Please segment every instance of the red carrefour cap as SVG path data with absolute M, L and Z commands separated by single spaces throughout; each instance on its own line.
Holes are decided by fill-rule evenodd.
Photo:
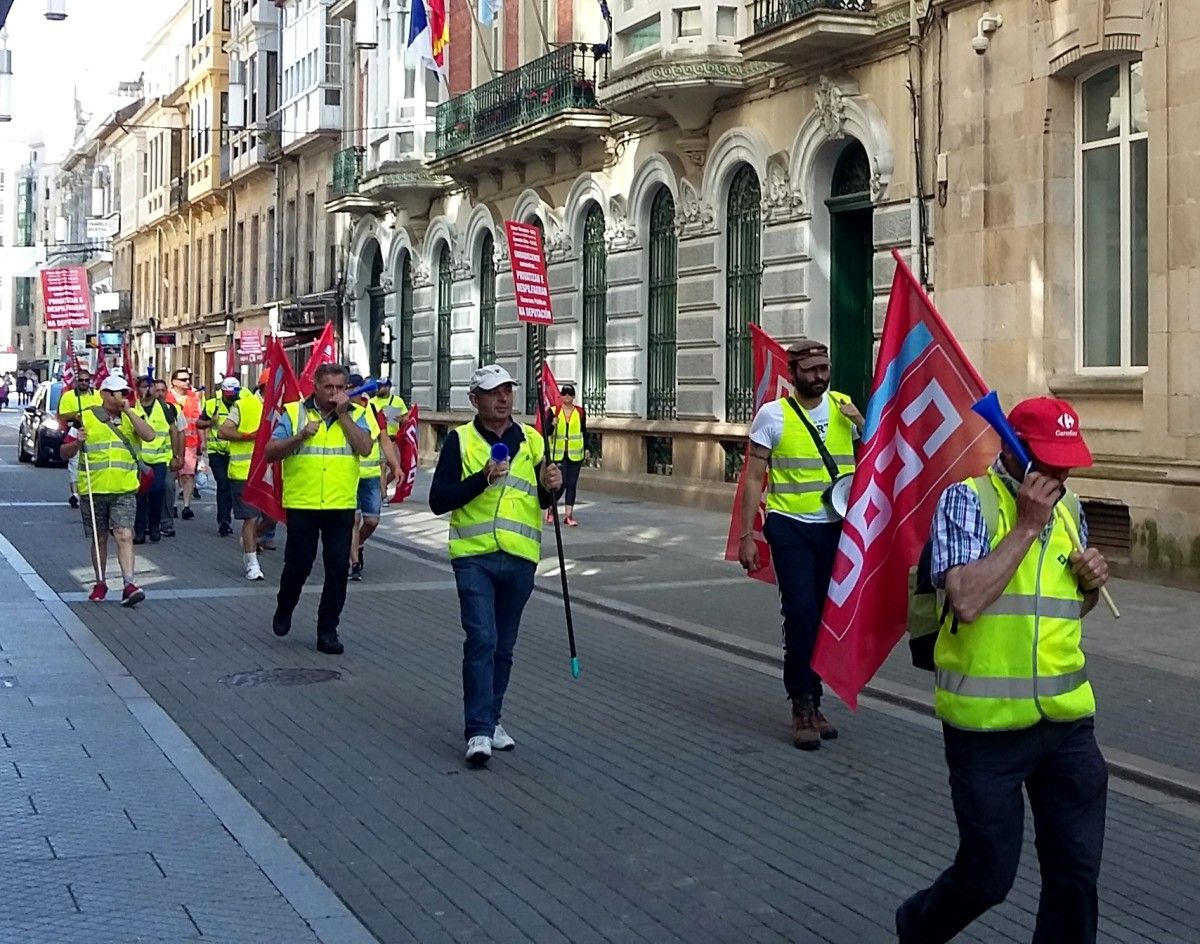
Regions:
M 1077 468 L 1090 467 L 1093 463 L 1093 457 L 1082 435 L 1080 420 L 1074 408 L 1065 401 L 1050 397 L 1036 397 L 1019 402 L 1010 413 L 1008 419 L 1015 432 L 1028 446 L 1036 460 L 1044 466 L 1059 468 Z

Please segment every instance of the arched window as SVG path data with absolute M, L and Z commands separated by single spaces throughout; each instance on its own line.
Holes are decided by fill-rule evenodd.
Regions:
M 757 175 L 751 166 L 743 165 L 736 173 L 730 185 L 726 218 L 726 418 L 728 422 L 749 422 L 753 417 L 753 367 L 749 326 L 761 322 L 761 191 Z
M 413 289 L 411 271 L 411 255 L 405 251 L 401 269 L 399 303 L 399 395 L 408 403 L 412 403 L 413 335 Z
M 495 343 L 496 327 L 496 303 L 495 280 L 494 241 L 491 233 L 486 233 L 480 249 L 479 267 L 479 366 L 495 363 L 496 355 Z
M 669 420 L 676 419 L 677 237 L 675 229 L 675 207 L 670 191 L 664 185 L 658 191 L 651 205 L 648 250 L 649 289 L 648 300 L 648 369 L 647 418 Z
M 450 346 L 453 274 L 451 254 L 448 246 L 443 243 L 438 260 L 437 311 L 437 321 L 436 406 L 437 411 L 447 411 L 450 407 L 450 369 L 451 365 Z
M 539 348 L 544 356 L 546 345 L 546 326 L 526 323 L 525 328 L 526 341 L 525 364 L 525 413 L 534 417 L 538 410 L 539 395 L 537 371 Z M 543 241 L 543 252 L 545 239 L 544 227 L 541 220 L 535 217 L 530 223 L 538 229 Z
M 1083 79 L 1079 85 L 1077 125 L 1077 238 L 1080 282 L 1077 293 L 1079 365 L 1084 368 L 1135 369 L 1148 365 L 1148 121 L 1140 60 L 1110 66 Z
M 581 381 L 584 408 L 596 417 L 604 414 L 606 402 L 607 253 L 605 241 L 605 227 L 603 214 L 599 206 L 593 202 L 589 208 L 585 219 L 583 247 L 583 336 Z

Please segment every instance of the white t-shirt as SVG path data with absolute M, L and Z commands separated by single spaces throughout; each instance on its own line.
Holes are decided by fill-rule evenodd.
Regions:
M 774 451 L 782 438 L 784 425 L 784 410 L 792 408 L 782 400 L 774 400 L 764 404 L 754 418 L 749 434 L 752 443 Z M 826 391 L 817 407 L 806 411 L 809 419 L 824 441 L 827 435 L 832 400 Z M 833 523 L 839 519 L 822 504 L 821 510 L 813 513 L 793 514 L 772 510 L 768 514 L 779 514 L 808 523 Z M 852 434 L 855 441 L 859 440 L 859 430 L 855 427 Z

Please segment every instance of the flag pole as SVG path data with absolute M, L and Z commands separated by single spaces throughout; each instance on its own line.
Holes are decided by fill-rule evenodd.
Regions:
M 471 0 L 464 0 L 469 12 L 469 17 L 472 23 L 474 32 L 477 40 L 483 53 L 484 58 L 493 77 L 498 74 L 493 63 L 487 43 L 484 39 L 478 17 L 476 8 L 471 2 Z M 481 2 L 490 2 L 490 0 L 481 0 Z M 493 19 L 493 29 L 495 28 Z
M 106 582 L 102 577 L 100 567 L 100 557 L 94 501 L 91 487 L 90 474 L 90 466 L 86 453 L 86 439 L 79 447 L 82 468 L 88 479 L 88 488 L 87 497 L 91 522 L 92 541 L 94 553 L 93 564 L 96 577 L 96 583 Z
M 551 510 L 555 533 L 556 546 L 570 655 L 572 678 L 579 679 L 581 672 L 580 662 L 577 654 L 562 535 L 556 495 L 551 493 Z M 538 407 L 542 417 L 542 431 L 546 461 L 551 462 L 550 447 L 550 426 L 554 418 L 545 407 L 544 384 L 545 353 L 542 347 L 538 326 L 534 324 L 529 327 L 533 332 L 536 350 Z

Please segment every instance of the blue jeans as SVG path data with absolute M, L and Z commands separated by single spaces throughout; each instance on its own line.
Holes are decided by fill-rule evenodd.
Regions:
M 138 494 L 136 501 L 135 535 L 142 538 L 148 533 L 157 535 L 160 531 L 163 503 L 163 494 L 166 484 L 168 467 L 164 462 L 148 466 L 154 473 L 154 484 L 146 494 Z
M 532 562 L 501 551 L 488 554 L 459 558 L 452 561 L 459 597 L 462 623 L 465 633 L 462 669 L 464 696 L 465 739 L 481 735 L 490 737 L 500 720 L 503 700 L 509 681 L 521 615 L 534 587 L 536 565 Z

